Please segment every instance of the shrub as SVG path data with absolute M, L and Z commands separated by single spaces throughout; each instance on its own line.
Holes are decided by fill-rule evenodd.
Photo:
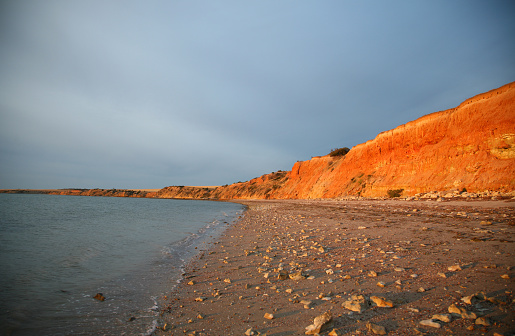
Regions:
M 388 197 L 393 198 L 400 197 L 404 189 L 396 189 L 394 190 L 388 190 L 387 193 Z
M 350 150 L 349 148 L 345 147 L 341 148 L 332 149 L 330 153 L 328 154 L 332 157 L 339 156 L 345 156 Z

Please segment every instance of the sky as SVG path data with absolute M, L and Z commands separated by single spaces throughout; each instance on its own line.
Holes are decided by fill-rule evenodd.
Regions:
M 515 5 L 513 1 L 440 0 L 422 1 L 417 0 L 367 1 L 343 0 L 176 1 L 172 0 L 119 1 L 89 0 L 0 0 L 0 188 L 160 188 L 172 185 L 221 185 L 246 180 L 279 170 L 290 170 L 294 163 L 327 154 L 334 148 L 351 147 L 375 138 L 377 134 L 433 112 L 455 107 L 469 97 L 515 81 Z

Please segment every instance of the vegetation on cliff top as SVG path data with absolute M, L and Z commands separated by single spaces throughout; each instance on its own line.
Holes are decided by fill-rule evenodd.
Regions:
M 342 147 L 344 148 L 340 148 L 332 149 L 330 153 L 329 154 L 331 157 L 344 156 L 350 151 L 350 149 L 346 147 Z

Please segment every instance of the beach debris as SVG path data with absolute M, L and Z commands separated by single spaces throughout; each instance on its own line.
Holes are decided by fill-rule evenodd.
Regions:
M 198 319 L 204 319 L 204 314 L 203 316 L 200 312 L 197 316 Z
M 306 330 L 305 334 L 311 335 L 315 335 L 320 333 L 322 329 L 326 324 L 332 320 L 332 316 L 330 311 L 325 312 L 325 313 L 314 318 L 314 323 L 305 328 Z
M 192 280 L 188 282 L 188 285 L 192 286 L 190 285 L 195 285 L 195 282 Z
M 229 283 L 230 285 L 231 281 L 229 278 L 227 278 L 225 279 L 224 280 L 225 283 Z
M 350 300 L 343 302 L 342 306 L 347 309 L 356 312 L 361 313 L 365 311 L 369 306 L 369 303 L 367 299 L 362 295 L 353 295 Z
M 265 313 L 264 316 L 264 318 L 270 320 L 274 319 L 274 315 L 269 313 Z
M 506 279 L 510 279 L 510 278 L 509 274 L 504 274 L 500 276 L 502 277 L 500 278 Z
M 438 272 L 437 275 L 443 278 L 447 278 L 447 275 L 446 274 L 442 272 Z
M 383 288 L 384 288 L 386 284 L 384 284 L 386 283 L 381 281 L 377 283 L 377 286 Z
M 105 301 L 105 298 L 103 294 L 101 293 L 97 293 L 93 298 L 99 301 Z
M 441 324 L 440 324 L 432 319 L 426 319 L 428 320 L 423 320 L 418 323 L 421 325 L 436 328 L 441 328 Z
M 385 327 L 375 324 L 368 322 L 366 325 L 367 329 L 375 334 L 380 335 L 385 335 L 387 334 L 386 329 Z
M 385 307 L 390 308 L 394 306 L 393 302 L 384 298 L 379 297 L 375 296 L 371 296 L 370 299 L 377 307 Z
M 201 302 L 207 299 L 204 297 L 198 297 L 196 298 L 195 299 L 196 302 Z

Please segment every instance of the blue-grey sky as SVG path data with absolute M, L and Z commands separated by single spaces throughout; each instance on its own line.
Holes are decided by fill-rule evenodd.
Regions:
M 3 0 L 0 4 L 0 188 L 159 188 L 171 185 L 218 185 L 247 180 L 276 170 L 289 170 L 296 161 L 327 154 L 332 148 L 353 146 L 374 138 L 379 133 L 432 112 L 454 107 L 467 98 L 515 80 L 515 6 L 513 1 L 435 0 L 428 1 L 274 0 L 244 1 L 239 0 L 205 1 Z

